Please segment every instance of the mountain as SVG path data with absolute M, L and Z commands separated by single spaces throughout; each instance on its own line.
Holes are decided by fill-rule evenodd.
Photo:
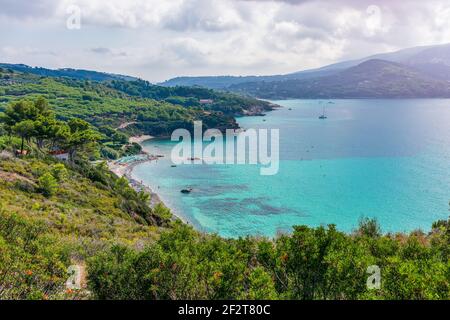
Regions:
M 373 55 L 360 59 L 344 61 L 315 69 L 301 71 L 283 75 L 234 77 L 230 76 L 224 77 L 180 77 L 169 80 L 161 84 L 165 86 L 184 85 L 195 85 L 213 88 L 218 88 L 236 91 L 249 94 L 254 94 L 258 82 L 260 88 L 272 88 L 272 93 L 269 98 L 282 97 L 286 97 L 286 91 L 289 91 L 296 86 L 293 82 L 298 81 L 297 85 L 306 84 L 310 86 L 315 83 L 314 88 L 321 87 L 316 83 L 323 80 L 330 81 L 331 77 L 345 71 L 369 61 L 383 60 L 383 61 L 401 64 L 403 69 L 412 72 L 416 71 L 415 77 L 422 78 L 424 84 L 434 79 L 439 87 L 436 91 L 442 95 L 447 96 L 446 92 L 441 92 L 443 85 L 440 81 L 450 81 L 450 44 L 443 44 L 445 45 L 423 46 L 404 49 L 394 52 Z M 346 96 L 364 96 L 364 94 L 369 92 L 360 91 L 356 92 L 347 92 Z M 391 90 L 383 94 L 379 92 L 375 96 L 389 97 L 390 96 L 397 96 Z M 426 92 L 421 90 L 412 96 L 428 96 L 433 90 Z M 325 94 L 321 92 L 309 92 L 307 96 L 314 97 L 319 97 Z M 407 91 L 414 88 L 410 82 L 409 89 L 405 88 L 404 97 L 408 97 L 413 94 Z M 367 72 L 375 72 L 372 78 L 373 81 L 379 72 L 384 71 L 372 69 Z M 396 83 L 396 87 L 402 87 L 401 83 Z M 292 88 L 284 88 L 287 83 Z M 368 96 L 374 96 L 375 92 L 371 92 Z M 301 92 L 308 91 L 304 87 Z M 267 97 L 266 93 L 259 97 Z M 399 98 L 403 93 L 399 91 Z M 253 89 L 247 92 L 247 88 Z M 299 96 L 298 92 L 293 96 Z M 328 87 L 329 83 L 323 85 Z M 273 83 L 271 86 L 266 83 Z M 376 64 L 371 66 L 376 68 Z M 275 86 L 277 88 L 274 93 Z M 341 92 L 338 96 L 342 96 Z
M 450 44 L 443 44 L 445 45 L 425 46 L 409 48 L 393 52 L 373 55 L 362 59 L 347 61 L 326 66 L 316 70 L 329 70 L 343 70 L 349 67 L 355 66 L 366 61 L 376 59 L 400 63 L 417 69 L 431 76 L 446 80 L 450 80 Z
M 158 84 L 167 87 L 180 86 L 198 86 L 213 89 L 225 89 L 232 85 L 251 82 L 274 81 L 280 81 L 294 79 L 305 79 L 332 74 L 336 71 L 332 69 L 316 69 L 303 71 L 290 74 L 282 75 L 258 76 L 211 76 L 189 77 L 177 77 Z
M 229 90 L 248 94 L 262 98 L 273 99 L 298 98 L 417 98 L 450 97 L 450 82 L 435 78 L 416 69 L 399 63 L 376 59 L 372 59 L 330 75 L 309 79 L 300 79 L 280 81 L 244 83 L 230 86 Z
M 50 77 L 66 77 L 75 79 L 80 80 L 103 81 L 112 80 L 120 80 L 131 81 L 139 79 L 131 76 L 130 76 L 100 72 L 87 70 L 66 68 L 60 69 L 50 69 L 39 67 L 33 67 L 23 64 L 16 64 L 0 63 L 0 68 L 9 69 L 15 71 L 34 74 L 36 75 Z

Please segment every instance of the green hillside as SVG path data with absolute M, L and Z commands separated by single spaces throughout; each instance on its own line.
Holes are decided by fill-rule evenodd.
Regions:
M 86 70 L 68 68 L 58 69 L 57 70 L 44 68 L 40 67 L 31 67 L 27 65 L 21 64 L 16 64 L 0 63 L 0 68 L 8 69 L 20 72 L 34 74 L 39 76 L 52 77 L 66 77 L 81 80 L 105 81 L 108 80 L 136 80 L 137 78 L 129 76 Z
M 129 187 L 127 182 L 114 176 L 102 165 L 93 166 L 87 163 L 61 163 L 50 157 L 37 157 L 31 156 L 16 158 L 8 151 L 2 150 L 0 156 L 0 299 L 70 299 L 85 296 L 85 292 L 79 292 L 75 295 L 67 294 L 64 284 L 69 277 L 67 270 L 70 265 L 81 264 L 89 257 L 115 244 L 135 247 L 142 243 L 150 243 L 157 239 L 161 231 L 170 225 L 170 215 L 164 207 L 149 208 L 147 204 L 148 196 L 137 193 Z
M 4 109 L 9 102 L 21 99 L 34 99 L 40 95 L 46 98 L 59 119 L 66 120 L 73 117 L 77 117 L 85 120 L 99 128 L 105 126 L 113 128 L 117 128 L 123 123 L 139 120 L 142 124 L 140 129 L 143 133 L 156 134 L 165 134 L 172 127 L 189 124 L 194 119 L 204 117 L 202 109 L 189 109 L 166 102 L 129 96 L 107 86 L 103 83 L 61 78 L 38 77 L 34 75 L 14 72 L 14 74 L 5 69 L 0 72 L 0 97 Z M 229 122 L 232 123 L 232 119 L 217 114 L 219 124 L 225 125 Z
M 373 59 L 333 74 L 309 79 L 300 79 L 266 82 L 252 82 L 233 85 L 228 88 L 232 91 L 239 92 L 266 99 L 309 98 L 323 98 L 328 99 L 337 98 L 450 98 L 450 85 L 447 81 L 433 77 L 410 66 L 388 61 Z
M 32 100 L 42 97 L 46 99 L 59 120 L 67 120 L 71 118 L 80 118 L 95 126 L 98 131 L 104 135 L 102 139 L 104 146 L 108 148 L 104 153 L 113 158 L 124 155 L 123 149 L 129 135 L 140 134 L 147 134 L 157 136 L 169 136 L 173 130 L 179 128 L 191 129 L 194 120 L 202 120 L 205 128 L 215 128 L 222 129 L 238 127 L 234 116 L 246 113 L 256 113 L 273 108 L 270 103 L 250 98 L 205 89 L 181 87 L 172 89 L 152 85 L 144 81 L 112 81 L 100 82 L 65 78 L 43 77 L 28 73 L 17 72 L 9 69 L 0 68 L 0 112 L 6 109 L 7 105 L 12 102 L 25 99 Z M 207 100 L 211 103 L 200 103 L 201 100 Z
M 2 109 L 0 120 L 0 299 L 415 299 L 450 299 L 450 229 L 448 220 L 435 222 L 429 234 L 417 231 L 406 234 L 383 234 L 374 220 L 362 220 L 359 227 L 351 234 L 340 232 L 333 225 L 315 228 L 296 226 L 292 234 L 271 239 L 255 237 L 227 239 L 193 230 L 190 226 L 174 220 L 169 209 L 160 204 L 152 207 L 149 194 L 135 191 L 125 178 L 118 178 L 106 168 L 104 158 L 126 154 L 128 134 L 136 133 L 166 134 L 166 130 L 181 123 L 190 126 L 192 120 L 203 118 L 208 125 L 234 126 L 233 109 L 230 113 L 214 110 L 224 107 L 220 105 L 198 106 L 178 105 L 165 101 L 179 94 L 185 102 L 210 93 L 209 99 L 223 102 L 242 99 L 247 111 L 255 110 L 255 100 L 217 92 L 176 88 L 168 91 L 139 82 L 124 87 L 119 84 L 48 78 L 2 70 L 0 82 Z M 366 287 L 369 266 L 378 266 L 381 271 L 381 286 L 375 290 Z M 80 287 L 72 289 L 66 285 L 71 267 L 78 267 L 81 273 Z M 64 161 L 54 158 L 54 151 L 66 151 L 69 157 Z M 262 108 L 271 106 L 263 103 Z
M 151 209 L 144 203 L 147 199 L 126 187 L 127 182 L 113 176 L 101 166 L 93 166 L 87 163 L 63 164 L 50 158 L 38 158 L 31 156 L 17 158 L 2 150 L 0 164 L 0 299 L 284 299 L 450 299 L 450 259 L 450 227 L 447 221 L 436 222 L 428 235 L 418 231 L 407 234 L 382 234 L 374 220 L 363 220 L 357 230 L 350 235 L 337 231 L 334 226 L 314 228 L 302 226 L 295 227 L 292 235 L 284 235 L 275 239 L 255 238 L 227 239 L 198 232 L 179 222 L 170 222 L 167 210 L 162 207 Z M 70 265 L 82 266 L 85 273 L 81 289 L 66 289 L 65 283 Z M 382 277 L 379 291 L 366 288 L 367 268 L 372 265 L 379 266 Z M 56 178 L 53 184 L 43 178 L 49 174 Z M 45 191 L 49 188 L 53 191 L 49 194 Z

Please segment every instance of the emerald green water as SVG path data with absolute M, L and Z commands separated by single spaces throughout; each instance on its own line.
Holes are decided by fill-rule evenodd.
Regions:
M 278 128 L 280 132 L 280 166 L 278 174 L 271 176 L 261 176 L 258 165 L 179 165 L 173 168 L 169 157 L 136 166 L 132 175 L 152 187 L 173 211 L 198 229 L 228 237 L 235 237 L 247 234 L 273 236 L 280 232 L 289 232 L 294 224 L 314 226 L 333 223 L 342 231 L 351 231 L 362 217 L 376 217 L 385 231 L 409 231 L 419 228 L 428 231 L 433 221 L 447 218 L 449 213 L 450 189 L 450 100 L 335 100 L 330 101 L 308 100 L 293 100 L 277 101 L 283 108 L 269 113 L 264 117 L 247 117 L 237 119 L 243 128 Z M 149 140 L 144 147 L 152 153 L 169 154 L 174 142 L 158 140 Z M 181 194 L 180 190 L 190 185 L 194 191 L 189 194 Z M 324 106 L 329 119 L 318 120 Z

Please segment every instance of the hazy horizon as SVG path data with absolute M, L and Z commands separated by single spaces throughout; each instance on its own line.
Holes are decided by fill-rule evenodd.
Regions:
M 135 76 L 154 82 L 158 82 L 179 76 L 234 75 L 264 75 L 283 74 L 320 67 L 330 64 L 410 47 L 450 43 L 450 4 L 446 1 L 431 1 L 426 3 L 410 0 L 399 3 L 391 3 L 387 1 L 363 1 L 345 0 L 328 3 L 324 1 L 298 1 L 196 0 L 150 1 L 136 0 L 124 2 L 116 0 L 111 1 L 87 0 L 62 1 L 40 0 L 29 3 L 25 1 L 0 0 L 0 34 L 3 40 L 0 46 L 0 61 L 6 63 L 20 63 L 54 69 L 61 68 L 84 69 Z M 79 28 L 68 28 L 67 24 L 72 22 L 79 11 Z

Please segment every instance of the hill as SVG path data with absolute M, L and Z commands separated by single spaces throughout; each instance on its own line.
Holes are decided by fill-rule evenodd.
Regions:
M 39 67 L 33 67 L 23 64 L 14 64 L 0 63 L 0 68 L 3 68 L 19 72 L 34 74 L 39 76 L 50 77 L 64 77 L 76 79 L 81 80 L 104 81 L 111 80 L 124 80 L 126 81 L 137 80 L 137 78 L 129 76 L 94 71 L 78 69 L 67 68 L 57 69 L 56 70 Z
M 359 59 L 340 62 L 315 69 L 301 71 L 283 75 L 235 77 L 180 77 L 168 80 L 161 84 L 166 86 L 183 85 L 197 85 L 212 88 L 219 88 L 254 95 L 257 87 L 256 83 L 260 83 L 260 88 L 269 88 L 271 95 L 266 94 L 258 96 L 272 99 L 290 97 L 286 93 L 292 94 L 293 88 L 305 84 L 313 86 L 318 90 L 329 85 L 325 83 L 313 85 L 312 83 L 327 81 L 334 75 L 372 60 L 381 60 L 400 64 L 411 72 L 417 71 L 421 75 L 417 75 L 426 87 L 433 78 L 441 89 L 435 91 L 439 94 L 435 97 L 447 96 L 447 93 L 442 94 L 442 84 L 438 81 L 450 81 L 450 43 L 442 45 L 414 47 L 388 53 L 377 54 Z M 411 97 L 409 90 L 414 88 L 407 82 L 402 84 L 396 81 L 395 88 L 405 87 L 404 96 L 401 90 L 399 96 L 390 91 L 382 92 L 374 92 L 358 91 L 362 88 L 354 88 L 353 92 L 347 91 L 345 95 L 334 94 L 328 97 L 333 98 L 344 97 L 364 97 L 366 93 L 370 97 Z M 317 98 L 325 96 L 321 91 L 294 94 L 293 97 L 308 97 Z M 375 68 L 367 71 L 375 74 L 368 74 L 366 80 L 370 81 L 369 77 L 377 79 L 379 71 Z M 421 90 L 416 97 L 428 97 L 431 92 L 425 92 Z M 305 80 L 294 85 L 294 80 Z M 268 85 L 271 81 L 274 85 Z M 276 86 L 277 90 L 273 91 Z
M 30 156 L 19 158 L 13 156 L 3 144 L 9 139 L 0 135 L 0 151 L 0 300 L 7 299 L 78 299 L 87 297 L 87 291 L 83 290 L 75 293 L 65 287 L 65 283 L 69 276 L 68 271 L 69 266 L 76 265 L 84 268 L 86 259 L 92 255 L 115 244 L 130 246 L 136 246 L 143 242 L 153 243 L 159 236 L 162 230 L 170 226 L 170 216 L 165 208 L 159 207 L 152 209 L 147 205 L 147 198 L 128 187 L 128 182 L 118 178 L 105 169 L 103 165 L 93 166 L 87 163 L 62 163 L 50 157 L 39 158 Z M 50 174 L 53 178 L 48 180 Z
M 414 68 L 397 63 L 381 60 L 373 59 L 331 75 L 310 79 L 303 79 L 268 82 L 254 82 L 230 86 L 229 90 L 246 93 L 263 98 L 281 99 L 290 98 L 446 98 L 450 97 L 450 83 L 444 80 L 437 79 Z
M 316 227 L 295 226 L 292 233 L 272 239 L 257 237 L 227 239 L 197 231 L 179 221 L 173 221 L 169 210 L 162 205 L 150 206 L 150 194 L 135 191 L 125 178 L 120 178 L 107 170 L 104 161 L 91 161 L 106 158 L 105 154 L 99 156 L 96 151 L 121 146 L 126 143 L 128 131 L 164 133 L 164 128 L 182 124 L 189 125 L 194 118 L 203 117 L 208 125 L 231 124 L 225 121 L 234 117 L 216 109 L 227 105 L 232 101 L 245 101 L 245 112 L 253 109 L 258 100 L 197 88 L 163 88 L 144 82 L 95 82 L 64 78 L 41 77 L 33 74 L 0 70 L 0 96 L 3 112 L 0 124 L 0 299 L 309 299 L 450 299 L 449 264 L 450 230 L 448 221 L 437 221 L 428 235 L 418 230 L 408 234 L 383 234 L 375 220 L 363 219 L 357 229 L 349 234 L 338 231 L 334 225 Z M 349 74 L 343 73 L 341 77 L 363 77 L 368 70 L 381 67 L 388 76 L 393 72 L 411 78 L 416 74 L 398 65 L 381 61 L 370 61 L 359 66 Z M 378 266 L 382 271 L 382 281 L 377 291 L 366 286 L 368 266 Z M 64 162 L 52 156 L 55 147 L 66 148 L 70 156 Z M 197 97 L 208 93 L 224 105 L 208 102 L 209 107 L 201 105 Z M 138 123 L 126 127 L 125 132 L 113 126 L 134 118 Z M 73 281 L 73 270 L 78 270 L 80 282 Z M 168 102 L 168 98 L 181 100 L 182 104 Z M 188 106 L 192 102 L 201 106 Z
M 175 88 L 166 88 L 162 86 L 154 85 L 148 82 L 134 77 L 100 72 L 88 70 L 81 70 L 68 68 L 55 70 L 38 67 L 32 67 L 21 64 L 10 64 L 0 63 L 0 72 L 3 72 L 3 85 L 23 83 L 37 83 L 41 80 L 53 80 L 64 85 L 79 88 L 88 89 L 87 84 L 91 86 L 90 91 L 104 91 L 108 87 L 108 94 L 121 97 L 128 96 L 150 99 L 167 102 L 176 105 L 181 105 L 185 107 L 196 107 L 210 111 L 219 111 L 229 115 L 243 115 L 245 111 L 259 111 L 270 110 L 272 107 L 269 103 L 251 98 L 235 95 L 228 93 L 200 88 L 194 88 L 183 86 L 178 86 Z M 9 79 L 7 74 L 13 74 L 15 72 L 14 79 Z M 204 100 L 210 100 L 210 103 L 200 103 Z M 31 77 L 35 75 L 38 77 Z
M 132 81 L 116 80 L 102 82 L 61 77 L 50 77 L 38 76 L 32 73 L 19 72 L 4 68 L 0 68 L 0 113 L 5 110 L 7 106 L 13 102 L 25 99 L 33 100 L 39 97 L 44 97 L 55 112 L 58 120 L 67 120 L 74 117 L 83 119 L 93 125 L 103 136 L 103 145 L 102 154 L 110 158 L 116 158 L 128 153 L 124 147 L 127 143 L 127 136 L 144 134 L 156 136 L 168 136 L 174 129 L 181 128 L 191 129 L 194 120 L 202 120 L 205 128 L 216 128 L 220 129 L 238 128 L 234 116 L 251 113 L 260 113 L 273 107 L 270 103 L 229 93 L 215 91 L 210 89 L 181 87 L 171 88 L 156 86 L 141 80 Z
M 195 86 L 213 89 L 224 90 L 228 89 L 230 86 L 240 84 L 251 82 L 261 82 L 282 81 L 292 79 L 307 79 L 330 74 L 333 74 L 336 70 L 319 69 L 315 70 L 309 70 L 283 75 L 252 76 L 210 76 L 190 77 L 186 76 L 173 78 L 158 84 L 165 87 L 184 86 Z

